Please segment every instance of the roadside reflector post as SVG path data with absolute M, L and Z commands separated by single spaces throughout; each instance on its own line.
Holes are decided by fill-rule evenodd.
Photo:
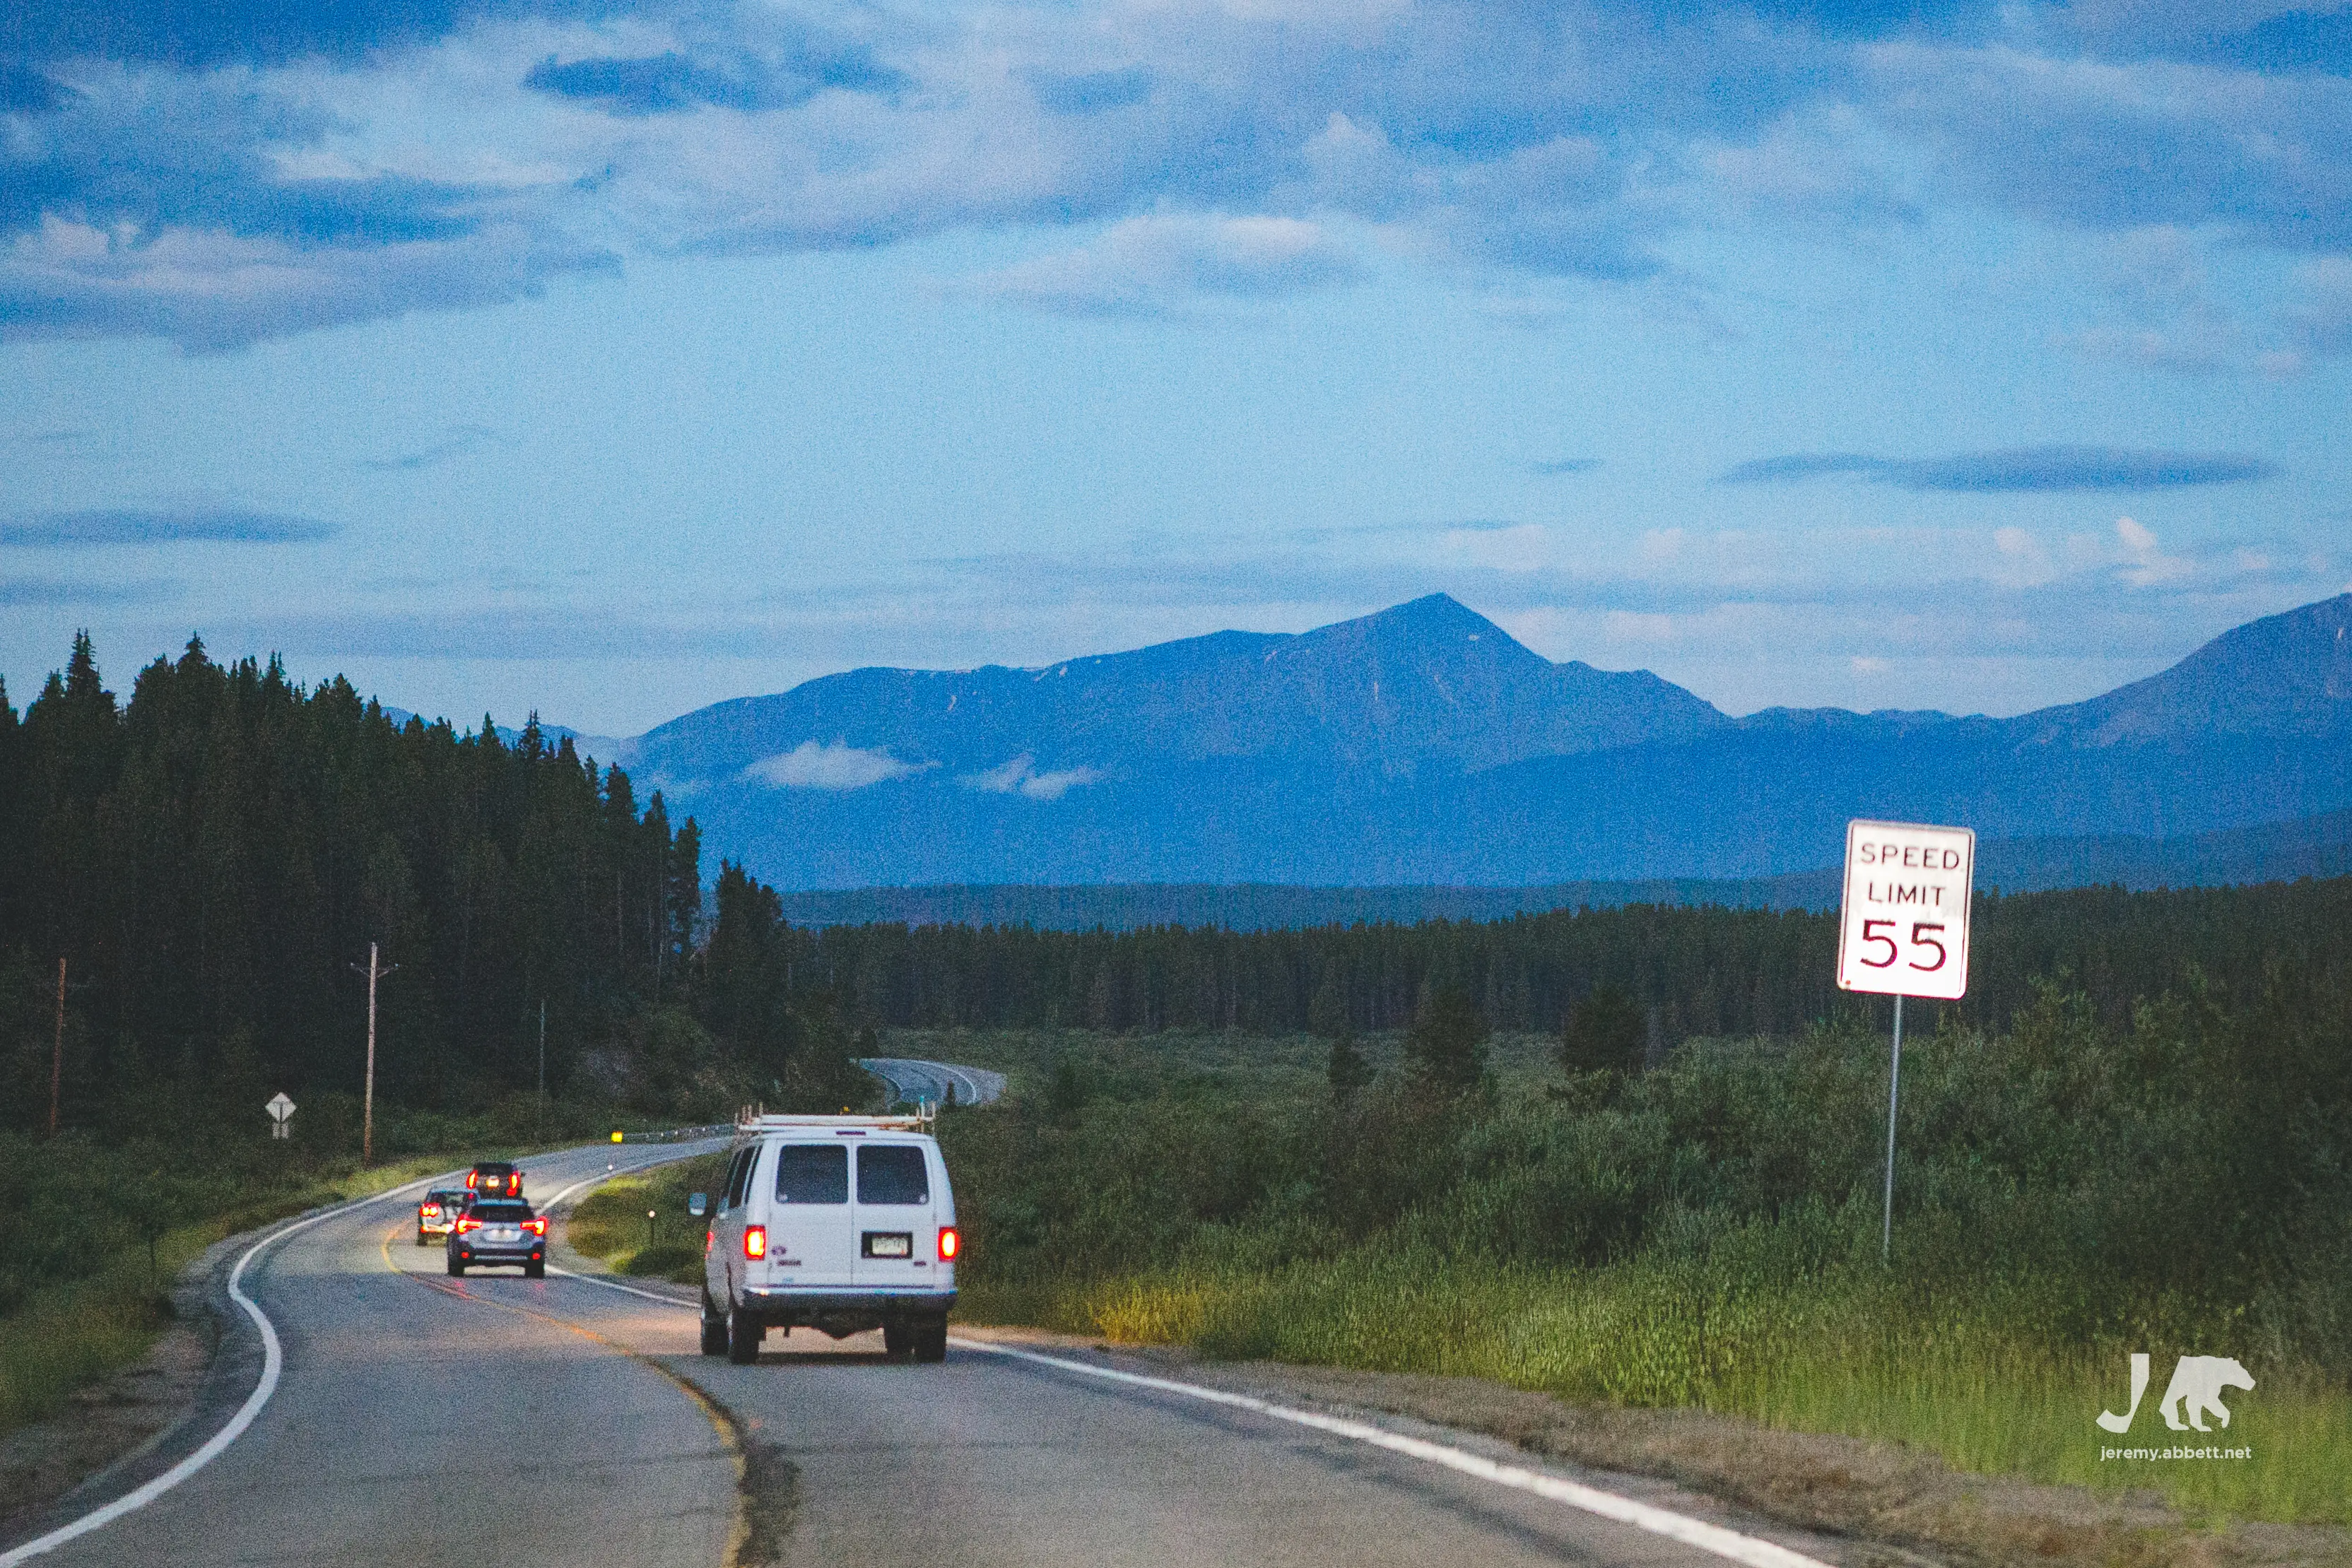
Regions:
M 1842 898 L 1837 979 L 1841 989 L 1894 998 L 1881 1262 L 1891 1261 L 1891 1231 L 1904 997 L 1909 995 L 1956 1001 L 1966 993 L 1975 835 L 1966 828 L 1855 820 L 1849 822 Z

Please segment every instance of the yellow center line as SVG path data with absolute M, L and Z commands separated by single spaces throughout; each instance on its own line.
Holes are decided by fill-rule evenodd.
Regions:
M 407 1231 L 405 1221 L 385 1233 L 380 1249 L 386 1270 L 454 1299 L 522 1316 L 569 1331 L 650 1368 L 685 1393 L 712 1426 L 729 1456 L 736 1479 L 736 1505 L 722 1563 L 723 1568 L 750 1568 L 744 1554 L 751 1534 L 747 1494 L 748 1467 L 739 1425 L 734 1416 L 688 1378 L 655 1358 L 577 1322 L 517 1304 L 478 1297 L 459 1284 L 401 1268 L 392 1258 L 392 1239 Z

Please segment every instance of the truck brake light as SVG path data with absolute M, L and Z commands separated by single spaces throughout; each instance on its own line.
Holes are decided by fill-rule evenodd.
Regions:
M 743 1235 L 743 1252 L 747 1260 L 763 1260 L 767 1250 L 767 1239 L 764 1227 L 756 1225 L 746 1226 Z

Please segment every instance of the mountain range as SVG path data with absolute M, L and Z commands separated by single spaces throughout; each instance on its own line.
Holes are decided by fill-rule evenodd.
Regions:
M 961 884 L 1254 883 L 1329 888 L 1471 886 L 1536 891 L 1553 884 L 1782 878 L 1835 863 L 1850 816 L 1962 823 L 2013 848 L 2031 882 L 2263 874 L 2260 852 L 2195 848 L 2212 835 L 2262 829 L 2299 854 L 2345 835 L 2282 826 L 2352 808 L 2352 593 L 2236 627 L 2162 673 L 2092 699 L 2009 718 L 1782 707 L 1735 718 L 1655 674 L 1549 662 L 1442 593 L 1298 635 L 1231 632 L 1031 669 L 857 670 L 698 710 L 614 747 L 635 777 L 699 819 L 709 847 L 787 890 Z

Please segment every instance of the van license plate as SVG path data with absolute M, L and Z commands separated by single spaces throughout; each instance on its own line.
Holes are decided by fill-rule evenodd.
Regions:
M 864 1234 L 864 1255 L 868 1258 L 887 1259 L 893 1258 L 903 1259 L 911 1257 L 911 1235 L 908 1233 L 881 1233 L 868 1232 Z

